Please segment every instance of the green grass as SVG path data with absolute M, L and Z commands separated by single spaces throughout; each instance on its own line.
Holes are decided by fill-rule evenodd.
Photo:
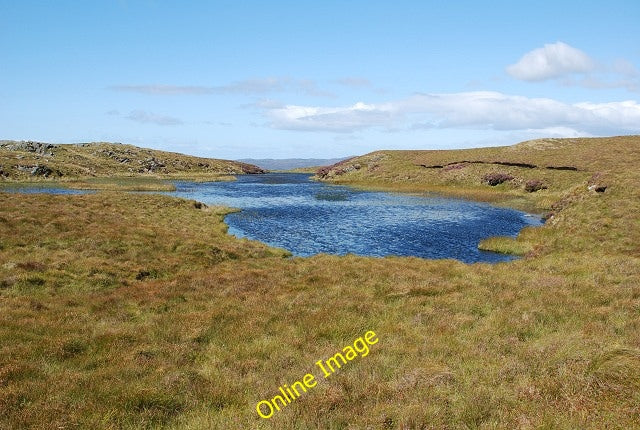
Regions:
M 555 149 L 539 144 L 491 150 L 501 157 L 516 152 L 519 160 L 561 160 L 558 154 L 544 155 L 545 150 L 570 152 L 585 171 L 550 173 L 551 188 L 531 195 L 513 185 L 490 187 L 475 183 L 482 170 L 457 185 L 428 182 L 433 172 L 414 180 L 403 180 L 384 166 L 359 178 L 342 178 L 363 185 L 374 183 L 398 189 L 474 193 L 484 189 L 502 203 L 516 202 L 554 212 L 544 227 L 525 229 L 515 241 L 494 240 L 494 247 L 531 246 L 524 258 L 508 263 L 467 265 L 457 261 L 320 255 L 309 258 L 286 258 L 287 252 L 226 235 L 223 208 L 196 209 L 194 202 L 154 195 L 105 192 L 89 195 L 60 196 L 0 194 L 0 428 L 334 429 L 511 428 L 627 429 L 640 427 L 640 282 L 640 174 L 633 163 L 640 158 L 639 138 L 620 138 L 618 152 L 606 148 L 608 140 L 554 141 Z M 315 370 L 314 362 L 328 357 L 370 329 L 380 338 L 369 354 L 354 361 L 326 380 Z M 278 394 L 278 387 L 310 372 L 320 378 L 317 386 L 266 421 L 257 416 L 255 403 Z M 609 188 L 602 194 L 587 189 L 596 169 Z M 394 168 L 402 169 L 405 156 L 425 157 L 419 153 L 393 153 Z M 590 159 L 596 145 L 603 146 L 601 159 Z M 432 154 L 428 157 L 457 158 L 457 153 Z
M 498 236 L 500 237 L 491 237 L 481 241 L 478 245 L 478 249 L 485 251 L 489 251 L 494 252 L 519 256 L 523 256 L 533 251 L 533 246 L 529 243 L 523 242 L 511 237 Z

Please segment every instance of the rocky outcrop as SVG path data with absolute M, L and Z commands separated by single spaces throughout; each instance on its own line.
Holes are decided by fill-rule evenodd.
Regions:
M 161 170 L 167 166 L 164 163 L 158 160 L 153 157 L 149 157 L 144 160 L 139 160 L 139 162 L 142 166 L 141 173 L 153 173 Z
M 8 150 L 19 151 L 24 151 L 29 152 L 36 153 L 41 155 L 52 156 L 53 154 L 52 150 L 58 147 L 57 146 L 49 143 L 45 143 L 33 141 L 21 141 L 3 145 L 4 148 Z
M 339 162 L 335 164 L 330 166 L 326 166 L 322 167 L 316 171 L 316 175 L 321 179 L 325 179 L 334 176 L 339 176 L 352 171 L 358 170 L 362 167 L 359 163 L 354 164 L 350 164 L 355 158 L 351 158 Z
M 238 163 L 240 166 L 242 173 L 247 174 L 262 174 L 266 173 L 266 170 L 254 165 L 245 163 Z
M 53 173 L 52 169 L 44 165 L 40 165 L 36 166 L 32 169 L 31 174 L 33 176 L 41 176 L 48 177 Z
M 130 163 L 132 159 L 136 158 L 136 154 L 132 151 L 128 149 L 124 149 L 124 150 L 120 152 L 116 152 L 111 150 L 106 149 L 102 149 L 95 154 L 105 156 L 110 158 L 120 163 Z
M 62 172 L 53 169 L 45 165 L 17 165 L 13 167 L 22 172 L 26 172 L 34 176 L 39 176 L 47 178 L 53 175 L 60 177 L 63 176 Z

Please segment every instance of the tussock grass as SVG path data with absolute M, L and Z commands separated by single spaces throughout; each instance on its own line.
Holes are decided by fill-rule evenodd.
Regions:
M 640 424 L 638 385 L 640 338 L 640 219 L 640 174 L 626 156 L 640 159 L 638 138 L 629 138 L 617 156 L 606 150 L 597 168 L 606 172 L 607 190 L 601 194 L 588 189 L 591 171 L 584 171 L 564 188 L 547 189 L 552 215 L 543 227 L 524 229 L 517 241 L 533 246 L 525 258 L 508 263 L 467 265 L 456 261 L 319 255 L 308 258 L 284 258 L 286 252 L 225 235 L 224 208 L 195 209 L 194 202 L 160 196 L 105 192 L 92 195 L 60 196 L 0 194 L 0 428 L 166 428 L 170 429 L 485 428 L 637 428 Z M 326 358 L 368 330 L 374 330 L 380 341 L 369 352 L 326 380 L 314 368 L 315 361 Z M 320 377 L 316 387 L 267 420 L 257 417 L 255 403 L 276 396 L 279 387 L 310 372 Z M 565 147 L 566 141 L 528 143 L 520 156 Z M 519 192 L 499 185 L 489 192 L 520 198 Z M 573 146 L 574 160 L 581 160 L 580 147 Z
M 511 237 L 500 236 L 498 237 L 492 237 L 481 241 L 478 245 L 478 249 L 485 251 L 489 251 L 494 252 L 519 256 L 523 256 L 532 251 L 533 251 L 533 246 L 529 243 L 523 242 Z

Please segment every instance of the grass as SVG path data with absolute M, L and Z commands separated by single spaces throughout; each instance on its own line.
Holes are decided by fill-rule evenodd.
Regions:
M 524 256 L 528 253 L 533 251 L 533 247 L 530 243 L 519 241 L 516 238 L 501 236 L 492 237 L 482 240 L 478 245 L 478 249 L 485 251 L 489 251 L 494 252 L 519 256 Z
M 636 167 L 638 136 L 621 136 L 608 138 L 542 139 L 524 142 L 513 146 L 444 151 L 379 151 L 339 163 L 332 168 L 323 172 L 322 179 L 342 184 L 390 190 L 418 192 L 432 192 L 515 207 L 537 212 L 549 211 L 552 204 L 562 198 L 568 189 L 583 183 L 606 183 L 609 176 L 620 170 L 627 171 Z M 485 175 L 511 175 L 514 179 L 493 187 L 486 184 Z M 526 192 L 529 181 L 539 181 L 547 187 L 536 192 Z M 557 170 L 568 167 L 577 170 Z M 522 167 L 513 164 L 529 166 Z
M 113 177 L 109 178 L 88 178 L 83 180 L 79 180 L 64 182 L 62 185 L 72 189 L 87 190 L 100 190 L 123 191 L 175 191 L 176 187 L 171 183 L 165 180 L 156 178 L 134 177 L 122 177 L 120 178 Z
M 616 151 L 606 150 L 607 141 L 553 141 L 583 164 L 580 172 L 549 171 L 549 189 L 529 194 L 509 183 L 493 187 L 474 184 L 491 166 L 483 166 L 462 185 L 430 184 L 423 179 L 403 180 L 381 164 L 379 178 L 353 170 L 364 178 L 341 178 L 363 185 L 374 183 L 400 189 L 476 192 L 481 190 L 503 202 L 517 202 L 554 213 L 544 227 L 525 229 L 515 241 L 495 240 L 503 246 L 531 246 L 525 258 L 508 263 L 467 265 L 457 261 L 320 255 L 309 258 L 286 258 L 287 252 L 226 235 L 223 208 L 196 209 L 195 202 L 154 195 L 107 192 L 69 196 L 0 194 L 0 428 L 334 429 L 533 428 L 627 429 L 640 427 L 638 377 L 640 370 L 640 174 L 633 164 L 640 158 L 639 138 L 626 138 Z M 370 329 L 380 338 L 366 357 L 360 357 L 326 380 L 314 369 L 314 362 L 328 357 Z M 255 413 L 256 402 L 276 396 L 278 387 L 311 372 L 318 378 L 318 385 L 266 421 Z M 527 143 L 517 156 L 538 164 L 548 146 Z M 596 169 L 609 188 L 603 194 L 587 189 Z M 587 161 L 592 145 L 604 146 L 602 160 Z M 406 155 L 424 157 L 424 153 L 391 153 L 399 170 Z M 460 154 L 437 155 L 445 160 Z
M 50 145 L 47 149 L 40 144 L 30 145 L 23 142 L 0 141 L 0 182 L 51 182 L 82 189 L 137 190 L 167 190 L 167 185 L 164 181 L 168 179 L 185 179 L 199 181 L 230 180 L 234 174 L 263 172 L 258 167 L 243 163 L 232 161 L 198 157 L 137 147 L 129 145 L 99 142 L 94 143 Z

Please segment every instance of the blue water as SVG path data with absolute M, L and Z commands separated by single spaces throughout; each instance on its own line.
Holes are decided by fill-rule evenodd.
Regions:
M 467 263 L 508 261 L 514 257 L 477 250 L 478 241 L 491 236 L 515 236 L 525 226 L 541 224 L 541 218 L 518 211 L 465 200 L 395 193 L 362 191 L 352 188 L 311 181 L 308 174 L 271 173 L 263 175 L 240 175 L 235 182 L 211 182 L 207 183 L 175 182 L 177 190 L 168 194 L 200 201 L 210 205 L 222 205 L 243 209 L 239 212 L 230 214 L 225 219 L 231 234 L 261 241 L 270 245 L 287 249 L 297 256 L 308 256 L 320 253 L 343 255 L 349 253 L 368 256 L 413 256 L 438 259 L 453 258 Z

